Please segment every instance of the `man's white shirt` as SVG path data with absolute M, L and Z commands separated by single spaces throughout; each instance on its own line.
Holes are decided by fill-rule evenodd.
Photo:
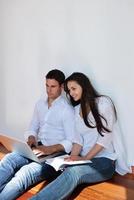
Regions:
M 25 139 L 26 139 L 31 135 L 36 136 L 37 140 L 42 142 L 42 144 L 47 146 L 52 145 L 59 144 L 63 145 L 64 149 L 68 154 L 71 150 L 72 146 L 72 141 L 75 136 L 74 127 L 74 110 L 73 108 L 67 101 L 64 97 L 61 96 L 59 97 L 53 101 L 52 105 L 48 109 L 48 103 L 47 99 L 42 98 L 36 103 L 31 123 L 30 124 L 28 131 L 25 132 Z

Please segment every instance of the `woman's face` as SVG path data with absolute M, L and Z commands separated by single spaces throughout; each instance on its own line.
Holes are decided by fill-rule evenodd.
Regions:
M 73 101 L 77 101 L 81 99 L 82 93 L 82 87 L 75 81 L 68 81 L 67 85 L 69 92 L 70 96 L 75 100 Z

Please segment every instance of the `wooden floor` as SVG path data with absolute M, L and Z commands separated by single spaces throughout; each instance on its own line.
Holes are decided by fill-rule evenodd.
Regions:
M 128 174 L 124 176 L 120 176 L 116 174 L 112 179 L 112 180 L 102 183 L 100 183 L 88 186 L 84 185 L 80 187 L 78 187 L 69 199 L 70 200 L 134 200 L 134 176 L 129 174 Z M 16 200 L 26 200 L 31 197 L 35 194 L 42 188 L 45 186 L 45 182 L 39 184 L 28 191 Z
M 85 185 L 78 187 L 69 199 L 70 200 L 134 200 L 134 175 L 132 174 L 128 174 L 124 176 L 122 176 L 115 174 L 115 176 L 109 181 L 92 185 Z M 44 182 L 41 183 L 37 185 L 29 190 L 16 200 L 26 200 L 31 197 L 42 189 L 48 183 L 44 181 Z M 0 158 L 2 158 L 7 151 L 1 146 L 0 149 Z

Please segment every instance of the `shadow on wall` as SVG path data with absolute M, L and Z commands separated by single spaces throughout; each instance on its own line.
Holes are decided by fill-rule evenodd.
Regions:
M 17 137 L 20 139 L 24 140 L 24 138 L 23 133 L 20 133 L 20 130 L 24 130 L 20 128 L 22 127 L 10 127 L 12 126 L 7 123 L 8 112 L 7 107 L 7 96 L 6 79 L 6 75 L 5 77 L 6 69 L 5 71 L 3 66 L 2 68 L 1 66 L 0 71 L 1 76 L 0 81 L 0 92 L 1 90 L 0 95 L 0 133 L 12 136 Z
M 0 131 L 4 131 L 4 129 L 6 125 L 6 90 L 5 77 L 5 73 L 3 67 L 1 67 L 0 70 L 1 77 L 0 80 L 0 92 L 1 90 L 0 95 Z

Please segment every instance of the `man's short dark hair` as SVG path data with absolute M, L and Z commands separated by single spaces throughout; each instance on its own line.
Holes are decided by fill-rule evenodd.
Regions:
M 65 79 L 65 76 L 63 72 L 57 69 L 56 69 L 49 71 L 46 75 L 46 79 L 54 79 L 59 82 L 60 85 L 64 83 Z

